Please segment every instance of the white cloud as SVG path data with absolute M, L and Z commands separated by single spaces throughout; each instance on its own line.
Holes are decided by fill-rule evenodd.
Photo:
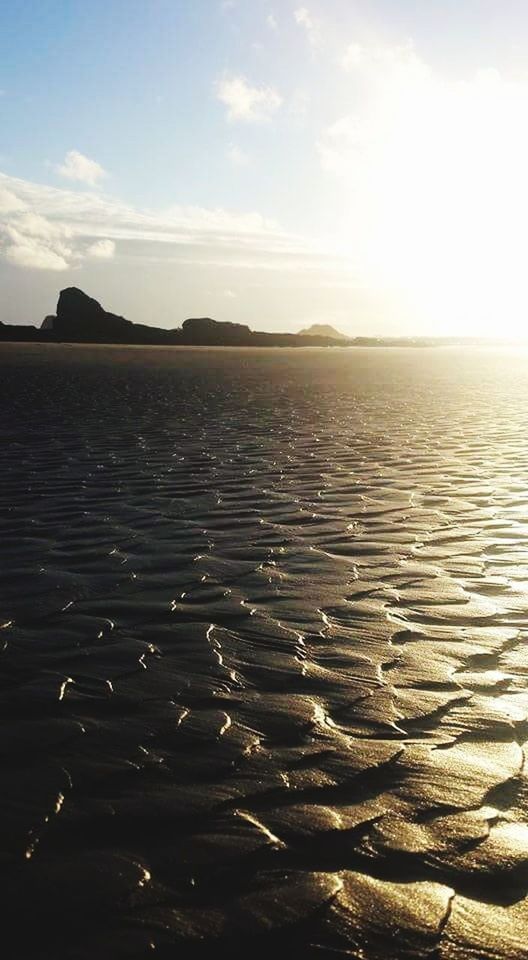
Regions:
M 428 64 L 423 61 L 416 52 L 413 41 L 409 39 L 404 43 L 392 45 L 351 43 L 346 49 L 341 59 L 341 67 L 346 73 L 353 74 L 355 79 L 363 82 L 365 92 L 371 92 L 381 87 L 386 91 L 389 84 L 399 89 L 417 85 L 421 82 L 427 83 L 431 77 L 432 71 Z
M 20 215 L 16 218 L 15 227 L 11 226 L 11 229 L 15 229 L 23 235 L 38 238 L 42 240 L 53 242 L 60 242 L 71 237 L 71 232 L 69 228 L 61 224 L 53 223 L 38 213 L 28 209 L 24 206 Z
M 115 252 L 115 242 L 108 239 L 101 239 L 89 245 L 86 251 L 87 255 L 90 257 L 98 259 L 113 259 Z
M 306 7 L 299 7 L 294 12 L 294 17 L 297 24 L 305 30 L 310 45 L 317 46 L 320 40 L 320 29 L 319 24 L 311 15 Z
M 266 22 L 269 28 L 275 32 L 278 28 L 278 22 L 274 14 L 270 13 L 266 18 Z
M 246 166 L 249 162 L 249 155 L 241 149 L 237 144 L 230 144 L 226 152 L 227 157 L 233 165 L 240 167 Z
M 21 212 L 26 209 L 25 204 L 11 191 L 5 188 L 0 187 L 0 214 L 9 214 Z
M 229 121 L 261 122 L 268 120 L 281 106 L 282 98 L 273 87 L 254 87 L 242 75 L 225 75 L 216 82 L 215 87 L 217 99 L 227 107 L 227 116 Z
M 66 155 L 63 163 L 56 167 L 57 172 L 62 176 L 71 180 L 84 183 L 90 186 L 94 186 L 101 180 L 107 176 L 106 172 L 100 164 L 84 155 L 76 150 L 71 150 Z
M 0 209 L 4 218 L 0 226 L 0 250 L 8 261 L 22 267 L 43 270 L 65 270 L 69 266 L 69 262 L 76 259 L 76 255 L 69 244 L 70 230 L 64 225 L 53 223 L 33 210 L 11 190 L 0 187 Z
M 237 294 L 231 289 L 225 289 L 223 292 L 224 296 L 229 299 L 235 299 L 237 298 Z
M 37 241 L 28 238 L 7 246 L 4 252 L 6 259 L 18 266 L 33 269 L 60 271 L 66 270 L 69 265 L 67 260 L 54 250 L 41 244 Z

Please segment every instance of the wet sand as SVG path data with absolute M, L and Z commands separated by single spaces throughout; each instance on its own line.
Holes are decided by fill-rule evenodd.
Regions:
M 0 650 L 1 852 L 4 881 L 2 935 L 17 960 L 126 960 L 287 955 L 310 958 L 474 960 L 528 958 L 528 786 L 524 767 L 528 719 L 528 352 L 472 350 L 194 350 L 5 344 L 0 352 Z

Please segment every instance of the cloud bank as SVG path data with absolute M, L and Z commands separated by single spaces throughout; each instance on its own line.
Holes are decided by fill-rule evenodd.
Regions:
M 39 270 L 62 271 L 73 268 L 88 259 L 108 260 L 118 255 L 123 244 L 147 262 L 153 259 L 166 260 L 171 256 L 187 262 L 218 264 L 235 264 L 241 267 L 258 267 L 287 270 L 295 266 L 310 268 L 320 254 L 307 241 L 283 231 L 277 223 L 256 213 L 236 214 L 225 210 L 174 205 L 160 212 L 142 211 L 101 193 L 60 189 L 0 174 L 0 256 L 17 266 Z

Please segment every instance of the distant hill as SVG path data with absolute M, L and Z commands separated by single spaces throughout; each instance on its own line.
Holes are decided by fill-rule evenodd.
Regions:
M 119 342 L 126 338 L 132 331 L 133 324 L 124 318 L 108 312 L 94 299 L 88 296 L 82 291 L 75 287 L 63 289 L 60 293 L 55 317 L 49 316 L 44 319 L 41 329 L 50 329 L 63 340 L 72 337 L 76 340 L 84 339 L 96 341 L 100 339 L 105 340 L 110 336 Z
M 206 317 L 185 320 L 180 328 L 169 329 L 135 323 L 105 310 L 99 302 L 76 287 L 69 287 L 60 292 L 55 315 L 46 316 L 39 329 L 35 327 L 0 324 L 0 340 L 27 340 L 45 342 L 103 343 L 148 345 L 235 346 L 284 346 L 327 347 L 339 345 L 339 339 L 333 336 L 313 334 L 305 335 L 285 333 L 272 333 L 253 331 L 249 326 L 237 323 L 221 322 Z
M 341 333 L 328 324 L 318 324 L 316 323 L 307 328 L 300 330 L 298 335 L 307 336 L 315 336 L 331 338 L 337 340 L 348 341 L 350 338 Z

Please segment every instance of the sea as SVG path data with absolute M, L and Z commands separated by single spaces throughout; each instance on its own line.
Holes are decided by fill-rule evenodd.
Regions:
M 525 760 L 528 732 L 528 352 L 522 349 L 450 348 L 219 349 L 29 344 L 0 346 L 0 694 L 2 935 L 7 960 L 112 960 L 294 957 L 309 960 L 516 960 L 528 957 L 528 785 Z

